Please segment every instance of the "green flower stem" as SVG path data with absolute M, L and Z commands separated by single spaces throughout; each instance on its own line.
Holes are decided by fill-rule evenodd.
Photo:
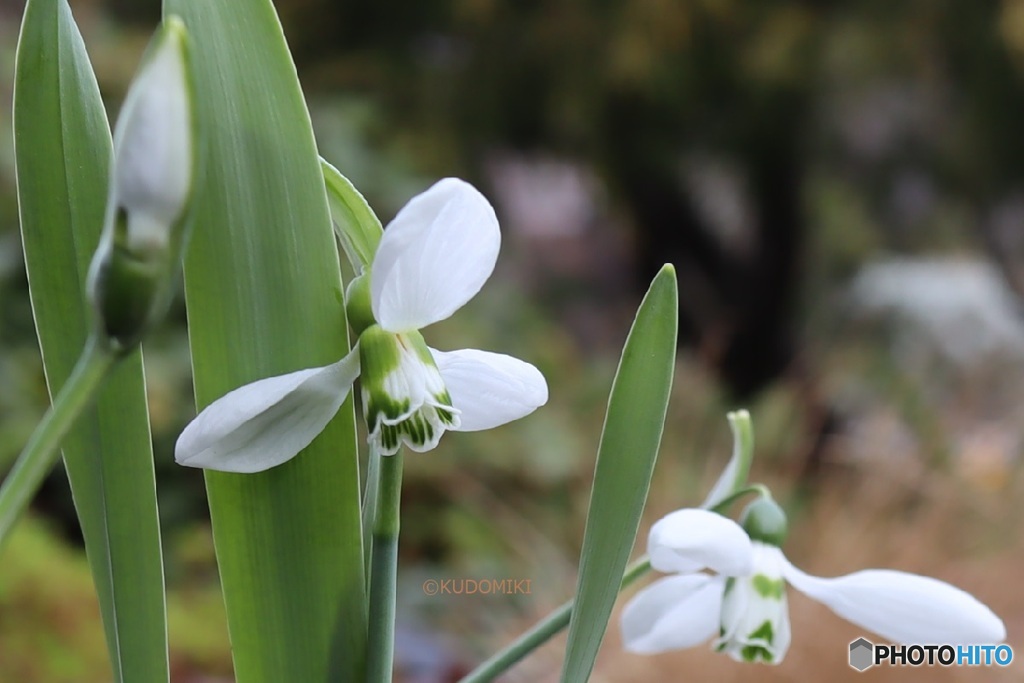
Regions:
M 36 428 L 7 478 L 0 487 L 0 548 L 4 543 L 12 527 L 32 499 L 59 456 L 61 442 L 78 417 L 94 398 L 107 374 L 119 358 L 108 346 L 99 342 L 95 336 L 90 336 L 71 375 L 59 392 L 50 409 Z
M 720 514 L 724 514 L 726 510 L 739 500 L 749 495 L 755 494 L 762 498 L 769 500 L 773 500 L 770 490 L 764 484 L 756 483 L 734 491 L 730 494 L 722 499 L 709 510 Z
M 554 611 L 508 646 L 481 664 L 466 676 L 461 679 L 459 683 L 481 683 L 492 681 L 535 649 L 539 647 L 569 624 L 574 602 L 570 599 Z M 621 591 L 646 574 L 651 568 L 648 556 L 644 556 L 627 567 L 620 586 Z
M 393 455 L 379 458 L 379 480 L 372 535 L 370 581 L 367 675 L 368 683 L 391 683 L 393 664 L 397 554 L 400 523 L 400 496 L 402 473 L 402 455 L 400 451 Z
M 368 456 L 365 485 L 363 497 L 362 518 L 364 572 L 368 592 L 370 579 L 372 572 L 371 562 L 373 545 L 373 526 L 375 521 L 380 485 L 380 465 L 382 457 L 377 447 L 371 443 Z

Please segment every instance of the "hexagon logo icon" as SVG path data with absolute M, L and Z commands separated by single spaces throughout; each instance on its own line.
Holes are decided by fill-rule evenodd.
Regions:
M 864 638 L 861 637 L 849 644 L 849 665 L 858 671 L 862 672 L 873 666 L 873 651 L 874 647 L 872 643 Z

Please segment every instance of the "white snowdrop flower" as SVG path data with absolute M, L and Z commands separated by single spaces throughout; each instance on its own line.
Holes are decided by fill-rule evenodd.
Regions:
M 349 287 L 348 316 L 360 339 L 349 355 L 332 365 L 264 379 L 234 390 L 207 407 L 184 431 L 177 442 L 175 457 L 180 464 L 234 472 L 258 472 L 288 461 L 313 440 L 332 419 L 359 376 L 370 441 L 383 454 L 394 454 L 402 444 L 418 452 L 434 448 L 445 430 L 472 431 L 488 429 L 523 417 L 547 402 L 548 390 L 544 377 L 533 365 L 509 356 L 472 349 L 444 352 L 428 348 L 419 330 L 448 317 L 475 296 L 494 269 L 500 245 L 500 231 L 492 206 L 480 192 L 464 181 L 448 177 L 412 199 L 386 228 L 370 268 Z

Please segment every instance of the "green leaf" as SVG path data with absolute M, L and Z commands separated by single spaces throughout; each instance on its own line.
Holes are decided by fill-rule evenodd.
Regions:
M 166 0 L 163 11 L 183 18 L 191 39 L 198 124 L 202 141 L 205 178 L 196 189 L 194 232 L 185 263 L 185 281 L 196 400 L 200 409 L 239 385 L 261 378 L 338 361 L 348 349 L 339 263 L 321 170 L 308 115 L 280 24 L 269 0 Z M 298 681 L 305 683 L 360 680 L 365 659 L 366 605 L 360 522 L 359 481 L 353 406 L 350 398 L 324 432 L 293 460 L 265 472 L 250 475 L 207 472 L 206 482 L 238 683 Z
M 328 196 L 330 211 L 336 232 L 349 260 L 354 266 L 360 264 L 364 267 L 371 264 L 383 233 L 381 222 L 363 197 L 350 181 L 326 160 L 321 159 L 321 165 Z
M 660 444 L 674 372 L 678 315 L 677 287 L 674 269 L 667 264 L 655 278 L 639 309 L 626 343 L 612 388 L 599 450 L 580 563 L 580 567 L 561 680 L 573 683 L 588 680 L 618 593 L 628 558 L 634 543 Z
M 87 270 L 103 225 L 111 149 L 110 134 L 100 94 L 81 38 L 65 0 L 28 0 L 18 50 L 15 84 L 14 126 L 21 227 L 32 301 L 50 395 L 54 396 L 68 378 L 87 336 L 91 319 L 84 295 Z M 140 352 L 127 357 L 110 377 L 94 408 L 87 411 L 64 441 L 63 453 L 99 598 L 116 682 L 168 680 L 167 646 L 163 572 L 148 415 Z

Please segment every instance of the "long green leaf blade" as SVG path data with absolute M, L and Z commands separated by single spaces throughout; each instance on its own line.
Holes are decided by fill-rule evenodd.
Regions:
M 627 561 L 635 539 L 660 444 L 674 372 L 678 316 L 677 287 L 674 269 L 667 264 L 655 278 L 639 309 L 626 343 L 612 388 L 599 450 L 581 557 L 580 568 L 561 679 L 565 683 L 581 683 L 589 678 L 618 593 Z
M 89 312 L 85 304 L 84 288 L 87 270 L 103 224 L 111 146 L 110 133 L 97 84 L 79 32 L 65 0 L 30 0 L 26 7 L 17 57 L 14 116 L 17 173 L 22 234 L 32 302 L 51 397 L 64 385 L 83 346 L 89 327 Z M 137 352 L 122 362 L 101 392 L 94 409 L 86 412 L 65 440 L 63 453 L 99 597 L 115 681 L 167 681 L 168 677 L 167 645 L 163 571 L 150 435 L 141 357 Z
M 269 0 L 165 0 L 164 11 L 182 16 L 192 40 L 198 124 L 204 135 L 205 182 L 197 189 L 194 232 L 184 268 L 196 399 L 200 408 L 240 385 L 260 378 L 337 361 L 348 349 L 339 264 L 321 171 L 308 115 L 278 19 Z M 207 487 L 237 679 L 239 683 L 297 681 L 308 683 L 359 680 L 364 662 L 366 615 L 354 416 L 351 398 L 326 430 L 296 458 L 266 472 L 250 475 L 207 472 Z

